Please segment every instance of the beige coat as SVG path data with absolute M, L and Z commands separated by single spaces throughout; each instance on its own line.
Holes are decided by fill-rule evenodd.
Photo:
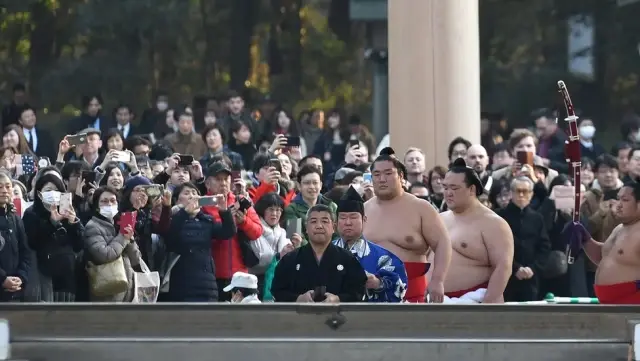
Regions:
M 175 132 L 166 136 L 165 140 L 169 142 L 175 153 L 193 155 L 195 160 L 199 160 L 207 151 L 207 147 L 198 133 L 194 132 L 188 135 L 184 135 L 179 132 Z
M 117 232 L 115 227 L 112 223 L 98 217 L 94 217 L 89 220 L 85 227 L 84 234 L 84 247 L 88 261 L 98 265 L 115 261 L 118 257 L 122 256 L 125 269 L 129 283 L 129 290 L 123 293 L 108 297 L 99 297 L 91 296 L 91 301 L 96 302 L 131 302 L 134 294 L 133 289 L 134 285 L 133 278 L 134 273 L 133 266 L 140 265 L 141 254 L 136 243 L 127 241 L 121 234 Z

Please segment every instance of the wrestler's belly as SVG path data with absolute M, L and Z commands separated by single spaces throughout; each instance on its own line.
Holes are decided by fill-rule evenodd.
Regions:
M 597 269 L 595 277 L 595 284 L 606 285 L 640 280 L 640 263 L 633 265 L 618 262 L 615 256 L 608 255 L 602 259 Z
M 446 276 L 444 284 L 444 288 L 445 292 L 451 292 L 473 288 L 489 281 L 492 271 L 490 267 L 478 264 L 474 264 L 472 260 L 460 261 L 454 254 Z
M 389 241 L 382 241 L 378 242 L 374 241 L 373 242 L 382 247 L 388 250 L 394 254 L 398 257 L 404 262 L 427 262 L 427 258 L 428 248 L 426 252 L 423 247 L 418 247 L 412 248 L 411 245 L 403 244 L 399 244 Z

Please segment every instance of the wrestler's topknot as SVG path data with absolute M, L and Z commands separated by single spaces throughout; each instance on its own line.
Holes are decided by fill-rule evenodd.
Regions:
M 458 158 L 452 162 L 450 169 L 451 168 L 456 167 L 461 167 L 466 168 L 468 167 L 465 160 L 462 158 Z
M 386 147 L 382 149 L 379 154 L 380 156 L 384 155 L 393 156 L 395 155 L 395 151 L 390 147 Z
M 479 176 L 475 170 L 467 165 L 465 160 L 462 158 L 458 158 L 451 163 L 449 171 L 465 175 L 465 180 L 468 185 L 475 185 L 476 196 L 479 196 L 483 194 L 484 190 L 483 184 Z
M 407 175 L 406 167 L 404 165 L 395 155 L 394 149 L 390 147 L 385 147 L 380 151 L 379 155 L 373 162 L 370 169 L 374 168 L 376 162 L 381 161 L 389 161 L 393 163 L 395 168 L 399 171 L 401 178 L 406 179 Z

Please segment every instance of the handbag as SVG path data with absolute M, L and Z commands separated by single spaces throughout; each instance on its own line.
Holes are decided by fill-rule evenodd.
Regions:
M 140 267 L 143 272 L 135 272 L 133 277 L 134 283 L 134 295 L 132 303 L 155 303 L 158 297 L 160 286 L 160 277 L 158 271 L 151 272 L 145 262 L 140 258 Z
M 128 291 L 129 283 L 127 276 L 122 255 L 115 260 L 104 264 L 96 265 L 89 261 L 86 268 L 90 287 L 90 291 L 93 296 L 101 297 L 111 296 Z

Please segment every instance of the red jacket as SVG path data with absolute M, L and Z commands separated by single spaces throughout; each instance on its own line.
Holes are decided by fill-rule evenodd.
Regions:
M 251 199 L 254 204 L 261 198 L 268 193 L 277 192 L 276 186 L 265 182 L 261 182 L 259 186 L 250 188 L 247 190 Z M 291 190 L 283 197 L 282 195 L 281 198 L 283 199 L 285 207 L 289 205 L 295 196 L 295 190 Z
M 243 262 L 241 252 L 236 235 L 232 239 L 220 240 L 216 239 L 212 240 L 212 255 L 214 260 L 215 270 L 215 275 L 217 279 L 231 279 L 234 272 L 248 272 L 247 268 Z M 263 228 L 259 218 L 252 206 L 247 210 L 247 214 L 243 223 L 238 225 L 238 229 L 244 232 L 250 240 L 256 240 L 263 234 Z M 215 221 L 221 222 L 218 208 L 214 206 L 207 206 L 202 208 L 203 212 L 213 217 Z M 236 200 L 233 193 L 227 194 L 227 206 L 234 204 Z

